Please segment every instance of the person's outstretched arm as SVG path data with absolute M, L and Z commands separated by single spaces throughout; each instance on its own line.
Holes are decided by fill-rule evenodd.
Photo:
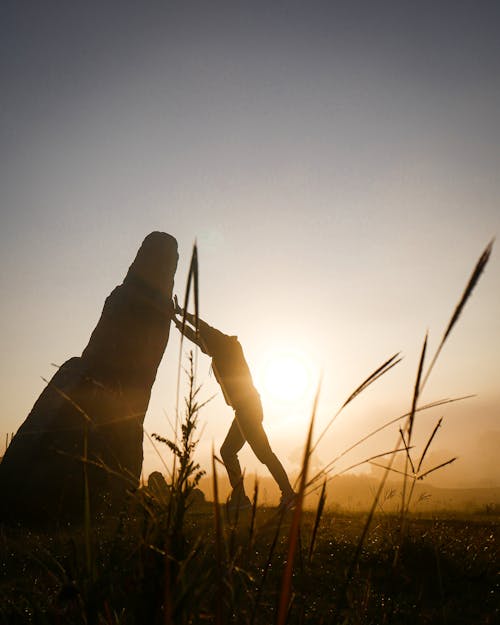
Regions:
M 228 336 L 199 318 L 198 319 L 198 333 L 192 328 L 185 325 L 184 330 L 184 334 L 191 340 L 201 348 L 203 352 L 213 357 L 222 349 L 226 348 L 229 342 L 231 343 L 238 338 L 234 336 Z M 176 296 L 174 299 L 174 312 L 180 316 L 184 316 L 184 311 L 178 304 Z M 192 326 L 196 326 L 196 317 L 192 314 L 185 312 L 185 318 Z M 182 323 L 174 317 L 175 323 L 179 330 L 182 330 Z
M 174 296 L 174 313 L 181 317 L 185 316 L 186 321 L 188 321 L 192 326 L 196 327 L 196 317 L 192 314 L 184 311 L 184 309 L 179 306 L 177 296 Z M 198 325 L 199 335 L 204 335 L 208 334 L 212 331 L 220 332 L 213 328 L 198 316 Z M 184 332 L 187 337 L 201 347 L 200 343 L 194 338 L 188 333 Z M 181 330 L 182 324 L 176 326 Z M 194 331 L 191 332 L 194 337 L 196 336 Z M 191 328 L 188 329 L 192 330 Z
M 172 319 L 179 331 L 183 333 L 183 335 L 194 343 L 205 353 L 207 353 L 205 348 L 204 343 L 199 333 L 197 334 L 195 330 L 190 326 L 186 323 L 183 329 L 181 320 L 174 316 Z M 188 315 L 186 315 L 186 320 L 188 320 Z
M 184 309 L 179 306 L 178 299 L 176 295 L 174 297 L 174 313 L 180 316 L 184 316 L 189 323 L 194 326 L 196 325 L 196 317 L 192 314 L 184 311 Z M 202 319 L 198 318 L 199 325 L 203 324 L 208 326 Z

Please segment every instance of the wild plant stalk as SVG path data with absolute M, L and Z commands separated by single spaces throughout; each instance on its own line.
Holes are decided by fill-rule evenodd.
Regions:
M 185 516 L 190 504 L 190 498 L 205 473 L 195 459 L 194 454 L 198 441 L 195 436 L 200 410 L 209 402 L 200 402 L 198 398 L 201 388 L 196 382 L 193 353 L 191 351 L 188 357 L 188 367 L 185 371 L 188 377 L 188 390 L 185 399 L 184 417 L 180 427 L 180 435 L 171 440 L 154 433 L 151 438 L 166 445 L 172 453 L 174 460 L 169 483 L 169 496 L 166 504 L 159 500 L 160 508 L 159 516 L 152 519 L 163 537 L 164 571 L 165 575 L 163 605 L 163 622 L 168 625 L 176 621 L 174 605 L 180 601 L 178 588 L 182 586 L 181 581 L 188 561 L 194 557 L 194 547 L 190 549 L 185 532 Z
M 476 263 L 468 282 L 444 332 L 440 342 L 425 375 L 423 375 L 423 371 L 427 342 L 426 334 L 422 351 L 413 395 L 412 406 L 407 425 L 407 439 L 405 444 L 410 447 L 413 430 L 416 408 L 423 389 L 447 340 L 450 335 L 485 268 L 490 257 L 493 244 L 493 239 L 487 246 Z M 403 482 L 401 509 L 401 541 L 403 537 L 406 516 L 409 509 L 416 479 L 422 479 L 423 475 L 417 476 L 415 470 L 411 470 L 413 482 L 408 501 L 406 501 L 406 494 L 408 475 L 408 465 L 414 466 L 408 451 L 406 458 Z M 432 434 L 423 452 L 420 465 L 430 445 L 439 426 L 439 424 Z M 452 459 L 431 470 L 431 472 L 456 460 Z M 397 552 L 395 560 L 397 560 Z
M 413 480 L 411 485 L 411 489 L 409 494 L 406 508 L 406 512 L 408 514 L 414 490 L 420 471 L 422 465 L 428 450 L 437 432 L 441 425 L 443 418 L 441 417 L 434 428 L 425 446 L 418 463 L 416 470 L 413 470 Z
M 409 479 L 422 480 L 430 474 L 456 461 L 458 457 L 454 457 L 428 470 L 423 473 L 417 474 L 412 474 L 390 467 L 371 461 L 370 464 L 378 467 L 385 470 L 390 471 L 403 476 Z M 394 452 L 390 452 L 391 454 Z
M 427 335 L 422 349 L 413 395 L 412 407 L 408 415 L 407 428 L 407 440 L 403 437 L 406 455 L 406 467 L 404 472 L 403 491 L 401 511 L 401 530 L 405 516 L 405 492 L 409 459 L 409 452 L 414 425 L 415 415 L 418 410 L 418 400 L 446 340 L 450 334 L 487 263 L 492 249 L 493 241 L 491 241 L 479 259 L 460 300 L 445 331 L 442 339 L 426 373 L 422 379 L 427 341 Z M 358 542 L 353 559 L 348 570 L 339 608 L 339 612 L 347 604 L 347 589 L 352 579 L 360 557 L 362 548 L 367 535 L 381 495 L 393 463 L 399 442 L 397 442 L 389 464 L 386 468 Z M 419 476 L 419 479 L 440 468 L 449 464 L 456 459 L 452 459 L 430 470 Z M 433 433 L 421 457 L 422 461 L 434 437 Z M 393 564 L 397 563 L 399 552 L 397 547 Z M 359 388 L 363 389 L 363 383 Z
M 326 498 L 326 480 L 324 480 L 320 494 L 314 522 L 312 534 L 308 554 L 308 564 L 311 564 L 313 554 L 317 535 L 318 530 L 322 514 L 325 506 Z
M 333 416 L 324 428 L 314 444 L 312 445 L 311 454 L 315 451 L 320 442 L 337 418 L 347 405 L 351 402 L 374 382 L 385 374 L 403 359 L 398 358 L 399 352 L 387 360 L 367 377 L 348 397 Z
M 371 464 L 376 465 L 374 461 L 375 459 L 387 456 L 392 456 L 396 453 L 401 452 L 406 452 L 406 448 L 404 447 L 380 453 L 369 457 L 350 465 L 337 473 L 327 476 L 329 477 L 324 476 L 324 481 L 327 483 L 340 476 L 353 470 L 354 469 L 367 464 Z M 305 494 L 308 495 L 316 491 L 321 486 L 312 486 L 313 482 L 314 481 L 310 480 L 307 485 L 308 489 Z
M 216 625 L 222 625 L 223 609 L 222 611 L 224 586 L 223 581 L 223 559 L 222 536 L 222 529 L 218 491 L 218 484 L 216 468 L 216 456 L 212 447 L 212 464 L 214 507 L 215 542 L 216 575 L 218 590 L 215 599 L 215 619 Z
M 194 459 L 194 452 L 198 442 L 194 437 L 197 425 L 199 412 L 208 402 L 199 403 L 198 398 L 201 387 L 196 385 L 193 354 L 192 350 L 188 357 L 189 367 L 186 371 L 188 378 L 188 393 L 185 399 L 185 415 L 181 427 L 181 435 L 178 441 L 172 441 L 154 433 L 152 438 L 167 445 L 178 463 L 178 468 L 174 466 L 170 487 L 170 508 L 172 512 L 172 522 L 168 529 L 172 536 L 181 536 L 185 514 L 188 507 L 188 500 L 192 492 L 198 485 L 205 472 L 200 469 L 200 465 Z
M 251 518 L 249 527 L 248 542 L 248 549 L 251 549 L 253 545 L 255 528 L 255 523 L 257 507 L 259 488 L 259 483 L 256 477 L 254 484 L 254 488 L 252 500 L 252 505 Z
M 413 456 L 412 441 L 417 413 L 461 399 L 446 399 L 420 406 L 422 390 L 435 362 L 486 262 L 487 257 L 479 270 L 475 270 L 445 332 L 437 353 L 424 375 L 424 349 L 420 359 L 410 412 L 392 420 L 365 436 L 336 458 L 319 474 L 308 481 L 307 472 L 310 455 L 315 446 L 311 443 L 316 401 L 314 407 L 302 465 L 298 504 L 295 510 L 288 540 L 287 564 L 283 574 L 278 613 L 278 623 L 284 624 L 290 615 L 293 595 L 292 580 L 294 561 L 300 548 L 300 522 L 303 500 L 307 490 L 322 478 L 321 492 L 308 552 L 308 563 L 313 559 L 319 525 L 323 514 L 326 482 L 336 476 L 326 477 L 337 460 L 378 432 L 405 418 L 407 427 L 401 429 L 395 449 L 370 457 L 345 469 L 341 473 L 367 462 L 383 467 L 384 473 L 367 519 L 356 545 L 356 549 L 348 570 L 336 619 L 352 622 L 356 621 L 356 613 L 340 614 L 341 608 L 347 605 L 347 594 L 360 562 L 363 546 L 390 472 L 399 472 L 392 466 L 398 452 L 406 454 L 406 468 L 401 472 L 406 480 L 411 480 L 411 486 L 405 497 L 404 512 L 408 512 L 416 482 L 455 460 L 453 459 L 427 470 L 423 469 L 425 460 L 441 425 L 441 418 L 432 431 L 417 462 Z M 145 537 L 143 541 L 145 558 L 135 564 L 145 588 L 152 584 L 151 568 L 146 567 L 149 555 L 162 555 L 163 559 L 153 572 L 165 577 L 165 585 L 154 598 L 158 600 L 152 609 L 156 618 L 147 622 L 160 622 L 160 615 L 164 623 L 185 622 L 198 622 L 213 615 L 199 614 L 197 600 L 207 588 L 213 593 L 215 585 L 215 622 L 222 625 L 224 617 L 242 622 L 249 622 L 243 608 L 233 614 L 223 610 L 234 590 L 236 566 L 228 562 L 224 532 L 220 509 L 215 456 L 212 451 L 214 505 L 215 559 L 210 547 L 205 550 L 200 538 L 179 556 L 170 548 L 173 542 L 169 537 L 165 546 L 160 542 L 159 546 Z M 188 489 L 198 483 L 196 477 L 200 470 L 194 459 L 193 428 L 181 428 L 180 436 L 168 445 L 174 455 L 174 471 L 169 478 L 172 486 L 169 504 L 171 516 L 166 528 L 177 527 L 182 536 L 186 532 L 184 512 L 188 509 Z M 276 532 L 267 553 L 267 562 L 263 569 L 261 582 L 250 598 L 254 602 L 250 622 L 255 622 L 261 600 L 268 585 L 269 574 L 278 543 L 283 517 L 278 517 Z M 94 621 L 110 623 L 129 622 L 133 617 L 124 610 L 120 613 L 120 604 L 113 606 L 113 599 L 106 598 Z M 375 371 L 345 401 L 341 410 L 378 378 L 398 362 L 395 355 Z M 186 415 L 191 415 L 205 405 L 199 402 L 193 373 L 196 368 L 191 353 L 190 364 L 190 392 L 186 399 Z M 85 422 L 82 457 L 84 476 L 90 464 L 108 470 L 102 463 L 89 458 L 88 442 L 90 420 Z M 256 535 L 255 518 L 257 511 L 258 485 L 256 481 L 248 541 L 248 555 Z M 84 516 L 89 522 L 87 526 L 90 534 L 90 494 L 86 477 L 84 477 Z M 92 601 L 86 595 L 82 599 L 82 621 L 91 622 L 83 612 Z M 157 515 L 154 521 L 159 527 L 160 541 L 164 533 L 163 516 Z M 90 550 L 86 552 L 86 571 L 92 571 L 92 554 Z M 390 454 L 388 466 L 379 465 L 375 460 Z M 206 559 L 201 561 L 207 566 L 201 568 L 195 560 L 200 552 Z M 128 560 L 136 561 L 138 549 L 134 546 Z M 436 557 L 442 595 L 442 583 L 439 562 Z M 121 585 L 114 582 L 113 592 Z M 180 611 L 188 605 L 190 611 Z M 161 436 L 158 441 L 168 444 Z M 208 602 L 212 601 L 213 595 L 209 595 Z M 124 574 L 119 580 L 127 579 Z M 85 416 L 80 407 L 75 406 Z M 179 504 L 179 512 L 174 508 Z M 175 566 L 170 566 L 175 559 Z
M 358 440 L 352 445 L 348 447 L 337 456 L 330 461 L 316 474 L 309 480 L 308 486 L 312 485 L 320 479 L 329 474 L 333 469 L 336 462 L 337 462 L 353 450 L 377 434 L 398 422 L 408 417 L 411 412 L 407 412 L 386 422 Z M 468 399 L 475 397 L 475 395 L 468 395 L 460 397 L 443 399 L 435 401 L 420 407 L 416 408 L 415 413 L 422 412 L 433 408 Z M 361 464 L 370 461 L 364 459 Z M 358 464 L 353 466 L 359 466 Z
M 288 616 L 292 594 L 292 575 L 296 551 L 299 540 L 300 529 L 300 525 L 303 503 L 307 482 L 307 474 L 311 453 L 313 427 L 315 419 L 320 390 L 320 385 L 319 383 L 315 397 L 304 454 L 301 471 L 300 485 L 297 493 L 288 542 L 288 550 L 286 566 L 283 575 L 281 591 L 279 599 L 277 619 L 277 625 L 285 625 Z
M 402 496 L 401 501 L 401 532 L 403 535 L 403 528 L 405 515 L 406 493 L 407 482 L 406 473 L 407 473 L 409 464 L 413 467 L 409 449 L 410 448 L 416 409 L 421 389 L 421 380 L 427 346 L 428 333 L 426 334 L 423 345 L 416 377 L 412 401 L 411 411 L 408 417 L 407 428 L 407 439 L 406 441 L 404 432 L 400 429 L 400 433 L 406 448 L 405 469 L 405 476 L 403 480 Z
M 389 471 L 386 471 L 383 476 L 378 489 L 374 498 L 368 515 L 359 538 L 357 542 L 355 552 L 347 571 L 341 594 L 336 618 L 334 622 L 338 623 L 343 611 L 346 607 L 348 602 L 347 593 L 355 572 L 358 565 L 364 543 L 369 531 L 376 510 L 388 476 Z M 393 454 L 392 452 L 389 466 L 392 466 L 397 449 L 395 448 Z M 396 447 L 400 444 L 398 440 Z
M 199 303 L 199 285 L 198 254 L 196 240 L 193 247 L 186 285 L 184 301 L 184 311 L 182 321 L 182 326 L 179 350 L 179 354 L 177 372 L 176 397 L 175 415 L 174 442 L 177 443 L 177 437 L 179 421 L 179 407 L 180 385 L 183 352 L 182 351 L 184 334 L 184 330 L 186 322 L 186 316 L 188 308 L 191 288 L 191 284 L 194 283 L 195 317 L 195 322 L 196 332 L 198 335 Z M 173 472 L 175 472 L 176 464 L 176 460 L 174 456 Z
M 487 246 L 477 262 L 461 298 L 449 322 L 442 339 L 425 375 L 423 375 L 423 368 L 427 341 L 426 337 L 420 360 L 412 401 L 412 406 L 410 411 L 385 423 L 357 441 L 332 460 L 317 474 L 310 480 L 309 486 L 330 472 L 335 463 L 355 448 L 391 425 L 402 419 L 407 419 L 407 429 L 410 440 L 405 441 L 405 447 L 410 448 L 411 439 L 416 413 L 446 404 L 474 397 L 474 395 L 469 395 L 457 398 L 439 400 L 422 406 L 418 406 L 418 400 L 441 351 L 445 343 L 457 321 L 465 305 L 485 268 L 491 254 L 494 238 Z M 371 384 L 400 362 L 399 354 L 395 354 L 370 375 L 349 396 L 324 429 L 312 448 L 312 452 L 345 406 L 349 403 Z M 430 471 L 434 471 L 455 460 L 452 459 Z M 423 475 L 419 475 L 418 479 L 422 479 Z
M 488 244 L 478 260 L 474 268 L 460 300 L 457 305 L 444 332 L 440 343 L 433 357 L 426 373 L 422 381 L 421 389 L 423 389 L 448 338 L 452 330 L 456 324 L 465 306 L 481 276 L 490 258 L 495 239 L 493 238 Z

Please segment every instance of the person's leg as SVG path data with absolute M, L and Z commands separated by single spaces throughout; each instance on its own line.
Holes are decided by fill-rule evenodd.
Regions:
M 244 437 L 236 419 L 234 419 L 220 450 L 221 457 L 224 463 L 233 491 L 232 497 L 236 497 L 241 498 L 245 497 L 242 472 L 237 454 L 243 446 L 245 442 L 245 437 Z
M 250 423 L 246 420 L 242 419 L 242 428 L 247 441 L 251 447 L 259 461 L 263 463 L 268 469 L 280 488 L 282 495 L 286 497 L 293 494 L 293 489 L 291 485 L 287 474 L 281 462 L 272 450 L 268 439 L 261 422 Z

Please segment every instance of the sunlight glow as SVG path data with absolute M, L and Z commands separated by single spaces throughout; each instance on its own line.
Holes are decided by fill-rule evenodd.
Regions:
M 295 401 L 304 397 L 311 387 L 312 380 L 311 369 L 305 356 L 299 352 L 282 351 L 271 355 L 264 364 L 261 377 L 263 389 L 262 390 L 274 399 L 282 402 Z

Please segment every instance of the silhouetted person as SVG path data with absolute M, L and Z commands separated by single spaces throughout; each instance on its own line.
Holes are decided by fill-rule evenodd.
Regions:
M 247 441 L 257 457 L 269 470 L 281 490 L 281 506 L 293 505 L 295 494 L 283 466 L 272 450 L 262 424 L 263 418 L 263 411 L 259 393 L 255 389 L 249 368 L 244 356 L 242 348 L 236 336 L 228 336 L 199 319 L 197 336 L 195 329 L 185 324 L 184 335 L 200 347 L 203 352 L 212 358 L 212 366 L 215 376 L 221 387 L 226 403 L 234 409 L 235 417 L 220 450 L 221 456 L 226 468 L 231 485 L 233 489 L 230 500 L 230 506 L 249 507 L 251 503 L 244 490 L 242 473 L 237 454 Z M 195 316 L 186 312 L 186 321 L 195 326 Z M 174 315 L 173 319 L 178 329 L 182 331 L 182 323 Z M 175 313 L 182 315 L 184 311 L 180 308 L 175 299 Z

